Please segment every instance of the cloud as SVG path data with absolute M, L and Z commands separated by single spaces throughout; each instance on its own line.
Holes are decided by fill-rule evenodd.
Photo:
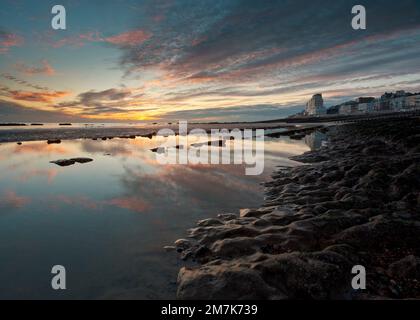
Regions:
M 142 95 L 127 88 L 120 89 L 114 88 L 103 90 L 104 91 L 96 91 L 92 90 L 85 92 L 79 94 L 76 100 L 63 102 L 56 104 L 56 108 L 64 110 L 77 110 L 80 114 L 89 116 L 100 115 L 125 114 L 128 118 L 131 114 L 140 112 L 153 110 L 155 108 L 142 106 L 138 100 Z
M 21 46 L 24 42 L 24 38 L 21 36 L 16 34 L 10 33 L 5 32 L 0 30 L 0 54 L 6 53 L 9 52 L 10 48 L 12 47 L 16 47 Z
M 0 196 L 0 209 L 5 210 L 19 209 L 27 205 L 31 200 L 32 199 L 23 196 L 19 196 L 15 191 L 9 190 L 5 190 Z
M 31 67 L 21 62 L 20 62 L 16 64 L 15 65 L 16 70 L 27 75 L 36 75 L 38 74 L 51 76 L 56 74 L 55 69 L 50 65 L 48 61 L 44 59 L 44 60 L 41 61 L 41 66 L 35 67 Z
M 82 195 L 69 196 L 65 195 L 57 195 L 49 198 L 49 203 L 53 203 L 53 208 L 56 209 L 58 208 L 57 203 L 61 203 L 66 205 L 77 206 L 88 209 L 93 210 L 103 210 L 103 208 L 111 205 L 120 208 L 129 210 L 135 212 L 144 212 L 151 207 L 150 205 L 137 197 L 126 197 L 114 198 L 107 200 L 98 200 L 92 199 Z
M 61 98 L 66 96 L 71 93 L 67 91 L 31 91 L 13 90 L 6 87 L 0 87 L 0 94 L 12 99 L 17 100 L 24 101 L 39 102 L 52 103 L 54 99 Z
M 64 37 L 57 39 L 57 33 L 50 32 L 46 32 L 38 35 L 41 41 L 46 42 L 54 48 L 59 48 L 64 46 L 68 46 L 81 47 L 90 42 L 98 42 L 103 40 L 99 32 L 90 32 L 69 36 Z
M 40 35 L 41 40 L 46 42 L 50 44 L 53 48 L 59 48 L 64 46 L 68 46 L 81 47 L 88 43 L 106 43 L 120 47 L 126 48 L 136 46 L 141 44 L 152 36 L 150 33 L 144 30 L 140 29 L 134 29 L 110 36 L 106 36 L 101 33 L 97 31 L 92 31 L 80 34 L 73 35 L 65 37 L 58 39 L 55 33 L 48 32 Z
M 62 112 L 56 111 L 49 111 L 41 110 L 33 108 L 26 107 L 20 104 L 3 100 L 0 99 L 0 118 L 2 122 L 68 122 L 77 122 L 86 120 L 81 117 L 73 116 Z
M 283 107 L 302 105 L 314 92 L 323 92 L 327 104 L 347 98 L 353 94 L 377 95 L 387 90 L 405 89 L 415 91 L 420 77 L 420 2 L 416 0 L 400 0 L 396 6 L 393 0 L 367 0 L 363 3 L 367 10 L 368 23 L 367 30 L 356 31 L 351 28 L 351 8 L 353 4 L 347 0 L 296 0 L 292 1 L 214 0 L 210 2 L 205 0 L 145 0 L 119 9 L 124 18 L 124 29 L 118 24 L 107 24 L 100 32 L 83 30 L 59 33 L 50 31 L 40 34 L 42 40 L 54 47 L 95 45 L 86 48 L 99 56 L 104 48 L 111 47 L 121 50 L 119 66 L 124 73 L 123 81 L 140 81 L 141 95 L 132 89 L 84 90 L 74 100 L 56 104 L 57 110 L 91 116 L 139 119 L 144 111 L 151 110 L 148 114 L 154 117 L 186 117 L 218 119 L 217 112 L 231 120 L 276 116 Z M 20 66 L 20 71 L 29 74 L 46 74 L 42 66 Z M 8 79 L 47 93 L 51 90 L 37 88 L 31 83 Z M 97 7 L 98 15 L 108 14 L 108 10 Z M 36 95 L 23 95 L 27 99 L 37 99 Z M 70 61 L 71 66 L 78 62 Z
M 36 85 L 36 84 L 28 82 L 28 81 L 21 79 L 11 75 L 8 73 L 2 73 L 0 76 L 6 79 L 22 85 L 33 88 L 34 89 L 47 91 L 51 91 L 50 90 L 48 87 Z
M 112 101 L 121 100 L 130 97 L 132 93 L 129 89 L 117 89 L 113 88 L 97 92 L 92 90 L 90 91 L 79 94 L 80 103 L 88 106 L 95 105 L 104 101 Z
M 127 47 L 139 45 L 151 37 L 151 35 L 142 30 L 133 30 L 135 31 L 130 31 L 126 32 L 113 36 L 105 38 L 104 41 L 118 46 Z
M 143 212 L 150 208 L 149 204 L 143 200 L 138 198 L 137 196 L 132 196 L 134 197 L 126 197 L 114 198 L 110 200 L 105 201 L 106 204 L 115 206 L 120 208 L 127 209 L 131 211 L 142 213 Z
M 96 91 L 92 90 L 85 92 L 81 93 L 77 96 L 77 100 L 59 103 L 57 106 L 59 108 L 69 108 L 79 106 L 84 108 L 93 110 L 96 109 L 104 109 L 115 107 L 119 104 L 125 99 L 131 97 L 132 93 L 129 89 L 118 89 L 113 88 L 101 91 Z
M 184 110 L 169 112 L 161 116 L 165 119 L 177 120 L 206 121 L 218 121 L 222 122 L 229 121 L 260 121 L 283 118 L 301 111 L 304 109 L 304 106 L 296 105 L 297 106 L 272 105 L 242 105 L 240 106 L 217 108 L 196 109 L 188 110 Z
M 153 36 L 147 41 L 136 46 L 122 48 L 121 66 L 129 73 L 159 69 L 163 75 L 162 80 L 177 88 L 165 93 L 174 97 L 173 101 L 180 101 L 186 96 L 220 95 L 242 97 L 257 97 L 297 92 L 297 97 L 310 94 L 308 89 L 325 86 L 326 90 L 339 84 L 334 80 L 345 74 L 349 83 L 356 77 L 377 74 L 384 75 L 379 81 L 398 71 L 404 72 L 412 68 L 419 70 L 420 48 L 417 44 L 420 39 L 420 2 L 413 0 L 402 0 L 396 7 L 392 1 L 364 1 L 368 14 L 368 29 L 362 32 L 353 30 L 350 25 L 352 4 L 347 1 L 309 1 L 300 0 L 284 2 L 243 0 L 228 2 L 215 0 L 210 7 L 205 1 L 186 2 L 182 1 L 172 3 L 164 13 L 165 19 L 150 27 Z M 151 17 L 159 13 L 158 7 L 148 2 L 145 6 Z M 329 77 L 328 84 L 312 81 L 301 81 L 302 79 Z M 230 92 L 220 90 L 227 85 L 234 87 Z M 272 90 L 255 90 L 270 85 Z M 392 9 L 393 20 L 386 19 Z M 357 87 L 355 81 L 350 87 Z M 139 22 L 139 29 L 144 26 Z
M 51 184 L 54 180 L 58 174 L 59 171 L 56 169 L 32 169 L 23 173 L 22 173 L 18 179 L 19 182 L 27 182 L 31 179 L 38 176 L 47 178 L 48 184 Z

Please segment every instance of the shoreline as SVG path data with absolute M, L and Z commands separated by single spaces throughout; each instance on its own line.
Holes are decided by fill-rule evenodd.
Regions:
M 117 138 L 138 137 L 150 137 L 156 135 L 160 129 L 170 129 L 177 133 L 179 128 L 178 125 L 167 125 L 169 126 L 151 127 L 146 127 L 142 128 L 136 127 L 110 127 L 96 128 L 68 127 L 64 126 L 60 128 L 38 128 L 0 129 L 0 143 L 57 140 L 93 139 L 100 139 L 104 138 L 108 139 Z M 204 129 L 207 133 L 212 129 L 237 129 L 241 130 L 246 129 L 264 129 L 268 130 L 283 129 L 296 129 L 297 125 L 291 125 L 284 123 L 271 123 L 267 124 L 261 123 L 238 123 L 233 126 L 228 126 L 225 124 L 188 124 L 188 131 L 197 128 Z M 304 127 L 310 126 L 306 124 Z
M 257 209 L 242 209 L 239 214 L 227 213 L 198 222 L 196 227 L 190 229 L 188 238 L 176 241 L 175 245 L 182 259 L 191 261 L 179 271 L 177 299 L 420 299 L 420 128 L 418 118 L 404 121 L 386 121 L 382 120 L 331 127 L 327 134 L 329 142 L 326 147 L 291 158 L 307 164 L 293 168 L 281 168 L 273 173 L 272 180 L 266 183 L 266 200 L 263 206 Z M 366 269 L 367 290 L 354 290 L 351 285 L 352 275 L 351 270 L 354 265 L 363 265 Z

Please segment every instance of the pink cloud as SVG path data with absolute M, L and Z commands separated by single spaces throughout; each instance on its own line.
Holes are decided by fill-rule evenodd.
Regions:
M 142 43 L 151 37 L 150 34 L 142 30 L 133 30 L 118 34 L 113 36 L 107 37 L 102 36 L 98 31 L 90 32 L 60 39 L 55 41 L 51 41 L 50 36 L 52 35 L 47 35 L 47 41 L 55 48 L 66 46 L 70 46 L 81 47 L 87 43 L 96 42 L 103 42 L 108 43 L 119 46 L 131 46 L 138 45 Z
M 24 38 L 18 35 L 14 34 L 0 34 L 0 54 L 5 53 L 7 53 L 11 47 L 15 47 L 20 46 L 24 43 Z
M 132 30 L 134 31 L 130 31 L 126 32 L 113 36 L 105 38 L 104 41 L 113 44 L 121 46 L 131 46 L 138 45 L 149 39 L 151 35 L 148 33 L 142 30 Z
M 103 41 L 103 40 L 99 32 L 86 32 L 88 33 L 81 34 L 74 36 L 66 37 L 58 40 L 54 40 L 50 38 L 54 35 L 50 33 L 44 35 L 44 40 L 45 38 L 47 42 L 51 43 L 52 47 L 57 48 L 64 47 L 62 46 L 67 46 L 82 47 L 87 42 L 98 42 Z
M 16 69 L 21 72 L 27 75 L 31 75 L 40 74 L 51 76 L 56 74 L 55 69 L 51 66 L 47 60 L 42 60 L 41 62 L 41 66 L 37 67 L 30 67 L 26 65 L 23 63 L 17 63 L 15 66 Z

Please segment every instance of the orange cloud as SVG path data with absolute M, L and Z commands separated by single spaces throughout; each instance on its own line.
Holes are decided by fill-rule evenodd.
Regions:
M 42 92 L 25 91 L 11 90 L 10 92 L 9 90 L 10 98 L 13 98 L 12 99 L 25 101 L 40 102 L 50 103 L 55 99 L 60 98 L 66 96 L 70 94 L 70 92 L 64 91 Z
M 40 154 L 51 153 L 63 155 L 71 154 L 72 150 L 71 150 L 67 148 L 63 145 L 47 144 L 43 141 L 41 142 L 35 142 L 28 144 L 24 144 L 20 146 L 15 146 L 13 151 L 14 153 L 25 154 Z

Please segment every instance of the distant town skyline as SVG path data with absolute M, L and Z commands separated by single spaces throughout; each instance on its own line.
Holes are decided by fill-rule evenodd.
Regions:
M 54 1 L 16 0 L 3 0 L 0 10 L 0 121 L 85 122 L 188 120 L 213 121 L 239 121 L 262 120 L 284 117 L 301 111 L 313 94 L 321 91 L 328 107 L 362 96 L 379 96 L 388 91 L 402 90 L 420 92 L 420 2 L 415 0 L 389 1 L 363 1 L 367 14 L 367 30 L 355 30 L 351 29 L 352 1 L 253 1 L 249 0 L 213 1 L 174 1 L 168 0 L 146 1 L 125 0 L 113 1 L 61 1 L 67 12 L 67 30 L 55 30 L 51 29 L 51 8 L 58 3 Z
M 331 105 L 327 106 L 324 101 L 321 93 L 314 94 L 311 99 L 307 102 L 304 110 L 292 116 L 314 116 L 321 117 L 338 114 L 343 115 L 379 113 L 386 112 L 411 112 L 420 110 L 420 92 L 407 92 L 404 90 L 399 90 L 395 92 L 385 92 L 379 97 L 374 97 L 360 96 L 354 99 L 335 105 Z

